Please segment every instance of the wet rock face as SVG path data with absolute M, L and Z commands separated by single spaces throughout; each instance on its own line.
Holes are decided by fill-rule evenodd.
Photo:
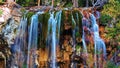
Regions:
M 0 33 L 0 64 L 1 68 L 6 68 L 5 65 L 6 67 L 5 63 L 7 63 L 10 55 L 10 53 L 11 55 L 10 50 L 6 41 L 4 40 L 2 35 Z
M 11 13 L 10 15 L 11 10 L 5 6 L 0 6 L 0 33 L 1 31 L 3 26 L 10 17 L 11 19 Z
M 4 37 L 7 41 L 9 45 L 14 43 L 14 40 L 16 36 L 16 32 L 18 31 L 16 31 L 18 27 L 18 23 L 12 18 L 11 18 L 6 22 L 8 22 L 2 30 L 2 32 L 4 35 Z
M 10 66 L 11 58 L 10 60 L 11 52 L 9 46 L 10 45 L 14 43 L 14 40 L 16 36 L 16 31 L 18 27 L 20 19 L 20 13 L 19 15 L 17 14 L 18 15 L 13 15 L 13 13 L 15 13 L 20 10 L 14 9 L 9 8 L 11 7 L 7 7 L 7 5 L 3 5 L 1 6 L 0 7 L 0 66 L 3 68 L 9 68 Z M 3 63 L 6 63 L 8 67 L 3 67 L 6 65 Z M 1 60 L 2 58 L 2 62 Z
M 4 22 L 8 19 L 11 18 L 11 13 L 10 15 L 11 11 L 8 7 L 4 6 L 3 6 L 1 7 L 0 8 L 1 12 L 0 17 L 0 24 Z

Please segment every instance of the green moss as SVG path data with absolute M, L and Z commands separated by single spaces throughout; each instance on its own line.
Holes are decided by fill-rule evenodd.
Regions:
M 38 46 L 39 44 L 38 49 L 41 48 L 45 48 L 46 46 L 46 42 L 48 29 L 48 21 L 50 17 L 50 14 L 47 12 L 43 14 L 40 14 L 38 17 L 39 23 L 43 24 L 42 25 L 42 33 L 40 33 L 38 40 L 39 41 Z
M 3 12 L 0 8 L 0 16 L 1 16 Z
M 72 13 L 76 23 L 77 26 L 78 24 L 81 28 L 82 24 L 82 15 L 79 11 L 75 10 L 73 11 L 72 12 Z
M 76 27 L 79 27 L 79 32 L 76 34 L 78 35 L 81 37 L 82 37 L 82 14 L 77 10 L 73 10 L 72 13 L 74 19 L 76 23 Z M 79 33 L 80 34 L 78 34 L 78 33 Z
M 61 17 L 61 23 L 60 32 L 63 32 L 64 28 L 64 24 L 65 18 L 65 10 L 63 10 L 61 15 L 62 19 Z
M 79 12 L 75 10 L 71 12 L 73 13 L 72 14 L 74 19 L 76 23 L 77 26 L 79 23 L 78 14 Z
M 73 6 L 72 2 L 68 2 L 70 3 L 67 3 L 63 6 L 66 7 L 72 7 Z
M 43 23 L 43 14 L 40 14 L 38 17 L 39 23 Z
M 33 12 L 29 12 L 26 14 L 28 25 L 30 25 L 31 21 L 31 19 L 32 15 L 36 14 Z
M 21 8 L 20 10 L 23 16 L 26 12 L 26 9 L 25 8 Z
M 67 15 L 66 19 L 67 17 L 69 18 L 65 20 L 67 20 L 68 23 L 72 23 L 72 17 L 71 19 L 72 14 L 71 16 L 71 11 L 68 10 L 66 14 L 67 14 Z
M 50 17 L 50 14 L 46 12 L 47 13 L 42 14 L 42 19 L 41 17 L 42 21 L 41 24 L 42 22 L 42 38 L 45 42 L 46 41 L 48 29 L 48 21 Z

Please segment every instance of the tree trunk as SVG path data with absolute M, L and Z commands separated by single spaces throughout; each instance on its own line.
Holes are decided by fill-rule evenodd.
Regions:
M 38 6 L 40 6 L 40 0 L 38 0 Z
M 87 0 L 86 1 L 86 7 L 90 6 L 89 5 L 89 1 Z
M 78 0 L 72 0 L 73 3 L 73 7 L 78 7 Z
M 54 0 L 52 0 L 52 8 L 54 5 Z

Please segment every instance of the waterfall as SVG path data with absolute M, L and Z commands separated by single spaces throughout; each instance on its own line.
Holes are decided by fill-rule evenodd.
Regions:
M 83 50 L 84 48 L 83 53 L 84 51 L 87 56 L 87 53 L 88 55 L 87 50 L 85 39 L 85 34 L 83 29 L 82 41 L 83 45 Z
M 84 19 L 82 22 L 83 29 L 82 34 L 82 39 L 83 47 L 83 51 L 86 55 L 87 56 L 88 55 L 87 50 L 86 42 L 85 41 L 86 39 L 85 38 L 86 34 L 85 33 L 84 26 L 88 28 L 88 26 L 83 24 L 87 24 L 89 22 L 84 22 Z
M 57 30 L 58 34 L 57 32 L 58 39 L 58 43 L 59 45 L 60 33 L 61 21 L 61 17 L 62 11 L 60 9 L 60 11 L 56 13 L 57 26 L 57 27 L 58 32 Z
M 97 61 L 96 62 L 97 58 L 97 54 L 99 59 L 100 57 L 101 59 L 100 54 L 101 51 L 103 53 L 103 57 L 105 61 L 106 55 L 106 47 L 104 41 L 100 38 L 99 33 L 99 28 L 96 22 L 96 19 L 94 15 L 92 14 L 91 13 L 90 17 L 92 24 L 92 25 L 91 29 L 94 34 L 94 38 L 93 36 L 94 40 L 94 42 L 95 48 L 94 46 L 95 50 L 95 66 L 96 68 L 99 67 L 100 68 L 100 65 L 96 63 L 100 61 L 99 60 Z
M 36 14 L 32 16 L 31 21 L 31 22 L 29 30 L 29 35 L 28 39 L 29 37 L 28 42 L 28 49 L 27 62 L 28 66 L 27 64 L 27 68 L 36 68 L 35 61 L 37 57 L 36 56 L 37 42 L 38 44 L 37 40 L 38 42 L 38 22 L 39 24 L 38 19 L 39 14 L 43 14 L 43 12 L 39 12 L 37 13 Z
M 26 38 L 27 24 L 27 18 L 23 17 L 22 19 L 21 17 L 20 25 L 18 29 L 16 41 L 15 39 L 15 52 L 16 50 L 15 55 L 15 59 L 13 63 L 12 62 L 13 65 L 12 66 L 18 65 L 16 66 L 20 67 L 24 67 L 23 66 L 25 59 L 25 55 L 26 57 L 25 52 L 26 49 L 25 48 L 27 47 Z
M 48 21 L 48 36 L 50 36 L 51 34 L 52 38 L 51 49 L 52 50 L 51 53 L 51 62 L 52 68 L 56 68 L 56 47 L 57 43 L 56 44 L 57 40 L 57 39 L 56 35 L 58 35 L 58 40 L 59 38 L 60 30 L 61 16 L 62 11 L 58 11 L 60 12 L 57 12 L 55 18 L 54 16 L 54 12 L 50 12 L 50 17 Z M 57 31 L 58 31 L 58 34 L 56 34 Z M 50 30 L 51 30 L 51 31 L 50 32 Z M 58 30 L 57 30 L 57 29 L 58 29 Z
M 76 25 L 75 19 L 73 18 L 73 14 L 71 12 L 72 16 L 71 15 L 72 19 L 72 25 L 74 28 L 72 31 L 73 43 L 74 51 L 75 49 L 76 44 L 75 46 L 75 39 L 76 41 L 75 36 L 76 31 L 75 30 L 77 26 Z

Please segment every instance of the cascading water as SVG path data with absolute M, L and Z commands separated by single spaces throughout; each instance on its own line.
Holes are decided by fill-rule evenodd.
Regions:
M 25 60 L 25 55 L 26 57 L 25 52 L 26 48 L 25 50 L 27 44 L 26 41 L 26 37 L 27 23 L 27 18 L 23 17 L 20 22 L 20 25 L 18 29 L 17 37 L 15 41 L 15 52 L 16 50 L 14 57 L 15 55 L 15 59 L 12 63 L 12 67 L 14 68 L 15 66 L 18 67 L 22 68 Z
M 57 31 L 58 41 L 58 45 L 59 43 L 60 35 L 60 31 L 61 21 L 61 17 L 62 11 L 60 9 L 60 11 L 56 13 L 57 26 Z
M 29 31 L 28 36 L 28 41 L 27 40 L 27 33 L 26 33 L 28 25 L 27 22 L 27 18 L 23 17 L 20 22 L 20 25 L 18 31 L 17 37 L 15 41 L 15 47 L 16 51 L 15 56 L 15 61 L 13 62 L 13 66 L 16 66 L 18 68 L 23 68 L 25 63 L 27 67 L 28 68 L 37 68 L 36 61 L 37 58 L 36 53 L 38 42 L 37 43 L 38 39 L 38 22 L 39 24 L 38 18 L 39 14 L 43 14 L 43 12 L 38 12 L 32 16 L 31 21 L 30 28 L 29 26 L 28 33 Z M 48 21 L 48 26 L 47 41 L 49 41 L 48 43 L 50 46 L 50 61 L 51 59 L 50 64 L 50 68 L 57 68 L 56 53 L 56 49 L 58 44 L 59 45 L 60 32 L 61 22 L 61 16 L 62 12 L 61 10 L 57 12 L 56 13 L 52 11 L 51 13 L 50 11 L 50 17 Z M 91 27 L 91 31 L 88 26 L 87 26 L 89 33 L 90 31 L 94 33 L 93 38 L 94 38 L 95 52 L 95 60 L 98 60 L 96 61 L 95 62 L 95 66 L 96 68 L 98 67 L 100 68 L 100 64 L 98 62 L 100 61 L 96 58 L 101 58 L 101 55 L 98 55 L 97 52 L 102 52 L 103 54 L 103 58 L 106 58 L 106 47 L 104 41 L 100 38 L 99 34 L 99 30 L 98 25 L 97 25 L 95 16 L 92 13 L 90 16 L 90 21 L 92 22 Z M 72 22 L 72 27 L 69 28 L 75 27 L 74 28 L 72 34 L 72 36 L 73 34 L 72 39 L 74 41 L 69 44 L 74 46 L 74 50 L 71 51 L 73 51 L 77 50 L 75 48 L 75 44 L 76 46 L 78 42 L 77 41 L 76 33 L 80 31 L 80 29 L 78 23 L 78 22 L 81 23 L 79 20 L 79 17 L 77 13 L 76 12 L 75 17 L 72 12 L 71 14 L 71 18 L 70 18 Z M 88 57 L 83 57 L 88 55 L 87 50 L 86 35 L 87 35 L 85 30 L 83 30 L 82 40 L 83 46 L 83 53 L 79 51 L 80 54 L 76 56 L 80 56 L 78 57 L 84 60 L 81 60 L 87 62 L 86 58 Z M 71 67 L 75 68 L 77 67 L 79 63 L 77 63 L 73 66 Z M 63 50 L 67 53 L 68 53 L 66 49 Z M 81 40 L 78 40 L 80 43 L 81 46 Z M 83 65 L 87 64 L 83 62 L 80 62 L 84 64 Z M 69 46 L 69 45 L 66 45 L 66 47 Z M 60 59 L 63 60 L 64 63 L 64 59 Z M 68 60 L 68 61 L 72 61 L 70 60 L 72 59 Z M 72 54 L 68 55 L 71 56 L 71 55 Z M 42 57 L 42 56 L 43 55 L 39 56 Z M 71 60 L 74 61 L 74 59 Z M 44 23 L 43 21 L 42 24 Z M 11 67 L 14 68 L 16 67 Z M 27 41 L 28 43 L 27 45 Z M 27 59 L 27 63 L 26 61 Z M 47 62 L 49 62 L 48 60 Z M 86 27 L 86 24 L 85 25 Z
M 84 50 L 83 50 L 87 56 L 88 53 L 87 52 L 87 49 L 85 41 L 85 34 L 83 29 L 83 33 L 82 40 Z
M 86 36 L 85 32 L 84 27 L 88 27 L 85 25 L 84 26 L 84 22 L 86 25 L 86 21 L 85 23 L 83 19 L 82 23 L 83 29 L 82 34 L 83 32 L 82 37 L 83 49 L 84 49 L 83 52 L 87 55 L 88 55 L 87 50 L 87 48 L 85 40 L 86 40 L 85 37 Z
M 99 66 L 101 65 L 96 63 L 100 61 L 98 60 L 97 62 L 97 57 L 99 59 L 100 58 L 104 58 L 105 61 L 106 55 L 106 47 L 104 41 L 100 38 L 99 33 L 99 28 L 96 22 L 96 19 L 94 15 L 92 14 L 91 13 L 90 17 L 92 24 L 92 25 L 91 29 L 94 34 L 94 38 L 93 36 L 94 40 L 95 50 L 95 67 L 98 68 L 102 68 Z M 100 53 L 103 52 L 103 57 L 100 56 Z
M 56 32 L 57 30 L 56 29 L 58 28 L 58 38 L 59 40 L 60 27 L 61 19 L 61 15 L 62 11 L 58 11 L 60 12 L 57 12 L 55 18 L 54 17 L 54 12 L 50 12 L 50 17 L 48 23 L 48 37 L 50 34 L 50 29 L 52 29 L 51 32 L 52 30 L 51 35 L 52 33 L 52 38 L 51 51 L 52 49 L 51 54 L 51 62 L 52 68 L 56 68 L 56 43 L 57 45 L 56 41 L 57 43 L 56 36 Z
M 38 35 L 38 22 L 39 24 L 38 19 L 39 14 L 42 14 L 44 12 L 40 12 L 36 13 L 36 14 L 32 16 L 31 21 L 31 23 L 29 32 L 29 36 L 28 39 L 29 37 L 28 44 L 28 49 L 27 62 L 28 66 L 27 64 L 27 68 L 36 68 L 36 64 L 35 66 L 36 62 L 35 64 L 36 58 L 36 51 L 37 47 Z

